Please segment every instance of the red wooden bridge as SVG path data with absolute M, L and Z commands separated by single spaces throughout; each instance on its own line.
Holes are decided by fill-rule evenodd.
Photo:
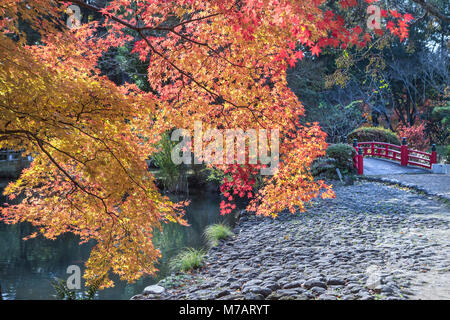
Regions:
M 431 169 L 433 163 L 437 163 L 437 156 L 435 144 L 432 145 L 432 152 L 430 153 L 420 151 L 408 148 L 406 138 L 403 138 L 401 146 L 383 142 L 357 142 L 356 138 L 353 141 L 353 146 L 358 154 L 354 158 L 354 164 L 358 171 L 359 176 L 364 173 L 363 165 L 364 157 L 365 156 L 384 158 L 400 162 L 401 166 L 408 166 L 408 165 Z

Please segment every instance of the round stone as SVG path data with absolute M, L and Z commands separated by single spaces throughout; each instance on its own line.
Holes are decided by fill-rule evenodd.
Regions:
M 165 290 L 165 288 L 161 286 L 157 285 L 151 285 L 149 286 L 148 286 L 144 289 L 143 294 L 147 295 L 150 294 L 162 294 Z

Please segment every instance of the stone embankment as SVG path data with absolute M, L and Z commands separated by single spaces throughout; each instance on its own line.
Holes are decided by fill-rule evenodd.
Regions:
M 235 230 L 235 236 L 209 251 L 205 266 L 191 275 L 174 275 L 160 282 L 158 286 L 150 286 L 140 295 L 135 296 L 131 299 L 316 299 L 320 300 L 379 299 L 450 299 L 450 210 L 448 204 L 439 201 L 435 198 L 406 189 L 374 182 L 361 181 L 349 186 L 335 185 L 336 199 L 313 201 L 305 213 L 292 214 L 282 213 L 276 220 L 243 214 Z

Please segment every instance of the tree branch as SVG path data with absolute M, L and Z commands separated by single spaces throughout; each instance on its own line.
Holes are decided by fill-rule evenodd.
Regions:
M 414 2 L 418 4 L 426 11 L 432 15 L 436 17 L 442 21 L 445 22 L 449 23 L 450 21 L 450 16 L 446 15 L 438 10 L 437 8 L 430 4 L 425 2 L 425 0 L 411 0 Z

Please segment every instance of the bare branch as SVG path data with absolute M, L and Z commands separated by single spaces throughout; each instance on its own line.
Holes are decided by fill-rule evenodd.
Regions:
M 425 2 L 425 0 L 411 0 L 414 2 L 418 4 L 426 11 L 432 15 L 436 17 L 442 21 L 449 23 L 450 21 L 450 16 L 446 15 L 438 10 L 437 8 L 430 4 Z

